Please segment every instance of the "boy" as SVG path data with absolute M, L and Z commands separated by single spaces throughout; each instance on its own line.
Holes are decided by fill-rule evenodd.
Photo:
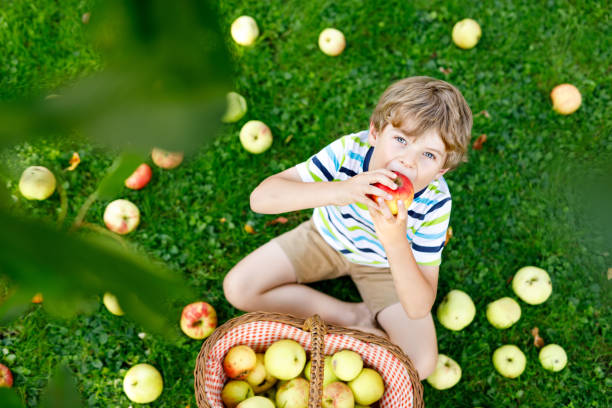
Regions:
M 224 293 L 229 302 L 240 310 L 278 312 L 307 317 L 317 314 L 330 323 L 385 335 L 410 357 L 422 380 L 434 371 L 438 356 L 436 335 L 431 310 L 436 296 L 439 267 L 451 210 L 451 197 L 442 175 L 465 161 L 472 125 L 472 113 L 461 93 L 449 83 L 429 77 L 410 77 L 392 84 L 382 95 L 372 115 L 369 130 L 339 138 L 306 161 L 264 180 L 251 194 L 250 201 L 252 211 L 270 214 L 314 208 L 312 218 L 260 247 L 237 264 L 224 279 Z M 363 299 L 363 303 L 344 302 L 309 287 L 305 283 L 334 278 L 350 274 Z M 393 170 L 403 173 L 413 182 L 415 194 L 409 209 L 398 201 L 398 214 L 393 216 L 382 199 L 392 198 L 372 184 L 379 183 L 395 189 Z M 376 202 L 369 195 L 380 196 Z

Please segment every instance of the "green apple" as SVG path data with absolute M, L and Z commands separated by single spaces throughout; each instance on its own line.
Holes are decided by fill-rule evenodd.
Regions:
M 247 382 L 243 381 L 236 380 L 232 380 L 225 384 L 222 390 L 221 397 L 223 402 L 227 408 L 234 408 L 241 402 L 249 398 L 254 396 L 254 392 L 251 386 Z
M 550 277 L 544 269 L 532 266 L 527 266 L 520 269 L 513 278 L 512 283 L 512 287 L 517 296 L 522 300 L 531 305 L 537 305 L 546 301 L 552 293 L 552 285 Z
M 227 105 L 227 109 L 223 117 L 222 116 L 222 121 L 226 123 L 231 123 L 235 122 L 239 120 L 246 114 L 247 110 L 247 104 L 245 98 L 241 95 L 235 92 L 230 92 L 226 95 Z
M 120 316 L 124 315 L 124 313 L 120 306 L 116 296 L 108 292 L 106 292 L 103 296 L 103 303 L 109 312 L 114 315 Z
M 337 381 L 324 385 L 322 396 L 322 408 L 354 408 L 355 402 L 353 393 L 348 385 L 342 382 Z
M 460 290 L 455 290 L 450 291 L 443 299 L 437 310 L 437 316 L 441 324 L 448 329 L 456 331 L 461 330 L 471 323 L 474 318 L 476 311 L 475 306 L 470 296 L 466 293 Z
M 277 381 L 277 379 L 268 373 L 265 368 L 264 359 L 264 353 L 256 353 L 256 366 L 247 377 L 246 380 L 252 387 L 255 393 L 263 392 L 267 390 L 273 386 Z
M 124 392 L 131 401 L 142 404 L 149 403 L 155 400 L 161 395 L 163 388 L 163 381 L 161 375 L 157 369 L 151 365 L 144 363 L 135 365 L 128 370 L 124 378 L 123 385 Z
M 247 399 L 238 404 L 235 408 L 275 408 L 274 402 L 267 398 L 262 396 L 255 396 Z
M 539 359 L 542 366 L 546 369 L 550 371 L 556 372 L 562 370 L 566 366 L 567 362 L 567 356 L 565 350 L 560 346 L 556 344 L 549 344 L 542 348 L 539 353 Z
M 229 350 L 226 354 L 223 361 L 223 367 L 226 374 L 229 378 L 240 380 L 246 379 L 247 377 L 256 366 L 256 354 L 253 349 L 246 345 L 236 345 Z
M 504 297 L 488 304 L 486 310 L 486 316 L 488 320 L 495 328 L 502 329 L 510 327 L 520 319 L 521 313 L 520 305 L 513 299 L 509 297 Z
M 278 388 L 276 395 L 276 406 L 284 408 L 308 408 L 309 388 L 309 382 L 302 378 L 294 378 Z
M 266 124 L 257 120 L 251 120 L 244 124 L 240 132 L 239 138 L 244 148 L 249 152 L 255 154 L 259 154 L 264 152 L 271 146 L 273 139 L 272 133 Z
M 332 367 L 332 356 L 325 356 L 324 361 L 324 371 L 323 386 L 335 381 L 338 381 L 338 379 L 334 373 Z M 304 375 L 306 379 L 310 381 L 310 374 L 312 361 L 310 360 L 307 364 L 304 371 Z
M 456 361 L 444 354 L 438 354 L 437 364 L 434 372 L 427 377 L 427 380 L 430 385 L 436 389 L 441 390 L 449 389 L 458 383 L 462 375 L 462 369 Z
M 249 46 L 253 44 L 259 35 L 259 29 L 256 22 L 254 18 L 249 16 L 244 15 L 237 18 L 232 24 L 230 29 L 231 35 L 235 42 L 241 45 L 245 46 Z
M 344 381 L 350 381 L 357 377 L 363 368 L 363 360 L 361 355 L 351 350 L 342 350 L 335 353 L 332 357 L 332 370 L 338 379 Z
M 474 20 L 469 18 L 460 21 L 455 24 L 452 31 L 452 38 L 454 43 L 459 47 L 465 49 L 470 49 L 474 47 L 478 42 L 480 38 L 482 33 L 481 28 L 478 23 Z
M 370 405 L 382 398 L 385 389 L 383 380 L 380 374 L 376 371 L 370 368 L 363 368 L 356 378 L 349 382 L 348 385 L 354 395 L 355 401 L 356 403 L 364 405 Z
M 322 52 L 330 56 L 336 56 L 342 53 L 346 46 L 346 42 L 344 34 L 339 30 L 335 28 L 326 28 L 320 33 L 318 41 L 319 47 Z
M 302 346 L 294 340 L 284 339 L 275 342 L 269 346 L 264 355 L 264 365 L 267 372 L 276 378 L 282 380 L 290 380 L 300 375 L 306 363 L 306 353 Z
M 21 176 L 19 183 L 19 189 L 24 198 L 31 200 L 44 200 L 51 196 L 55 190 L 56 186 L 56 179 L 52 172 L 45 167 L 41 166 L 32 166 L 25 169 Z
M 515 345 L 504 345 L 495 350 L 492 358 L 494 366 L 501 375 L 508 378 L 516 378 L 524 371 L 526 364 L 526 358 L 523 352 Z

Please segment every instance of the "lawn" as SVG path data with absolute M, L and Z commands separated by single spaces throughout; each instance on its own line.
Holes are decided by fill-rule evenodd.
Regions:
M 278 1 L 256 2 L 222 0 L 217 6 L 234 65 L 234 89 L 246 98 L 250 111 L 237 123 L 224 125 L 214 140 L 187 157 L 181 166 L 167 172 L 154 167 L 153 181 L 142 191 L 122 190 L 121 197 L 137 203 L 143 215 L 140 226 L 126 238 L 139 251 L 164 264 L 217 309 L 220 323 L 240 314 L 223 299 L 222 280 L 227 271 L 249 252 L 309 217 L 310 210 L 287 214 L 287 224 L 269 224 L 278 216 L 256 214 L 249 209 L 249 194 L 265 177 L 298 164 L 340 136 L 365 129 L 378 97 L 391 82 L 407 76 L 425 75 L 443 79 L 459 87 L 474 113 L 473 140 L 486 133 L 487 139 L 481 149 L 470 149 L 468 162 L 446 176 L 453 198 L 452 236 L 443 254 L 435 311 L 443 296 L 453 288 L 470 294 L 478 310 L 474 321 L 462 331 L 452 333 L 436 321 L 439 349 L 462 365 L 462 380 L 452 389 L 439 392 L 424 382 L 426 407 L 611 407 L 610 285 L 607 276 L 612 265 L 608 218 L 601 220 L 590 214 L 592 203 L 601 204 L 609 196 L 612 149 L 612 29 L 609 1 L 388 1 Z M 164 378 L 164 393 L 150 407 L 195 407 L 193 369 L 202 343 L 180 335 L 178 342 L 148 333 L 134 321 L 109 314 L 100 301 L 96 311 L 67 320 L 50 317 L 41 305 L 32 305 L 24 315 L 0 328 L 0 362 L 10 367 L 15 377 L 14 388 L 27 406 L 37 406 L 54 367 L 62 361 L 70 367 L 85 405 L 95 407 L 125 407 L 131 404 L 121 389 L 127 367 L 145 361 L 157 366 Z M 61 85 L 102 69 L 104 62 L 83 34 L 82 15 L 92 9 L 92 0 L 42 0 L 34 3 L 0 0 L 0 101 L 13 101 L 19 97 L 51 93 Z M 117 153 L 70 139 L 51 138 L 16 145 L 2 151 L 2 177 L 13 197 L 11 209 L 37 219 L 54 219 L 61 204 L 57 193 L 43 203 L 24 200 L 16 185 L 24 168 L 33 164 L 62 169 L 76 150 L 82 162 L 74 172 L 65 173 L 64 186 L 69 197 L 67 220 L 72 220 Z M 516 271 L 527 264 L 545 268 L 552 278 L 553 294 L 543 305 L 531 306 L 519 300 L 523 314 L 518 323 L 505 330 L 494 329 L 485 318 L 486 304 L 503 296 L 515 297 L 509 282 Z M 237 136 L 242 125 L 253 118 L 269 124 L 275 138 L 272 147 L 260 156 L 245 152 Z M 528 358 L 525 372 L 515 380 L 499 376 L 491 362 L 492 351 L 505 344 L 517 344 Z M 542 369 L 531 331 L 536 326 L 546 343 L 560 344 L 567 352 L 569 364 L 556 374 Z M 563 116 L 553 112 L 549 94 L 555 84 L 572 83 L 582 92 L 583 104 L 573 115 Z M 484 31 L 479 44 L 469 51 L 456 48 L 449 36 L 454 23 L 468 16 L 478 21 Z M 253 48 L 234 45 L 228 33 L 232 20 L 244 13 L 255 17 L 262 33 Z M 318 33 L 327 26 L 342 29 L 348 44 L 341 56 L 330 58 L 317 49 Z M 313 285 L 344 300 L 359 301 L 359 296 L 350 279 Z M 107 202 L 97 201 L 87 215 L 87 221 L 103 226 L 102 215 Z M 603 174 L 604 183 L 592 188 L 590 183 Z M 246 223 L 255 229 L 252 235 L 244 230 Z

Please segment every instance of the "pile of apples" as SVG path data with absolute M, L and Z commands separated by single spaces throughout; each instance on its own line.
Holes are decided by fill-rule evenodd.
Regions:
M 289 339 L 282 339 L 273 343 L 262 353 L 257 353 L 248 345 L 238 345 L 231 348 L 224 357 L 223 366 L 225 373 L 231 379 L 224 385 L 221 395 L 222 400 L 226 408 L 308 408 L 311 361 L 307 361 L 307 356 L 303 347 L 296 341 Z M 382 398 L 385 388 L 381 375 L 373 369 L 364 367 L 363 359 L 357 352 L 345 349 L 324 358 L 324 371 L 322 401 L 322 408 L 354 408 L 369 406 Z

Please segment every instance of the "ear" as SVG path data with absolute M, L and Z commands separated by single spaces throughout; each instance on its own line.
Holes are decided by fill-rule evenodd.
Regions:
M 378 138 L 378 134 L 372 121 L 370 121 L 369 131 L 368 138 L 368 142 L 371 146 L 375 146 L 376 142 Z
M 434 180 L 440 177 L 449 171 L 449 168 L 443 168 L 445 169 L 440 169 L 434 178 Z

